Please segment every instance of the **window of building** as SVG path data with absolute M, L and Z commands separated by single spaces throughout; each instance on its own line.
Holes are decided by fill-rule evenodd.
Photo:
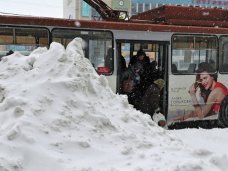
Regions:
M 150 5 L 151 4 L 147 3 L 145 5 L 145 11 L 146 11 L 150 10 Z
M 143 3 L 138 3 L 138 13 L 142 13 L 143 11 Z
M 137 13 L 137 4 L 136 3 L 132 3 L 132 15 L 136 15 Z
M 100 20 L 101 18 L 100 14 L 93 8 L 91 8 L 91 17 L 95 20 Z

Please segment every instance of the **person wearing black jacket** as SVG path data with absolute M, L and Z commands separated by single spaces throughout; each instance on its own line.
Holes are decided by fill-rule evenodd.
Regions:
M 130 60 L 130 61 L 129 65 L 132 66 L 136 64 L 138 62 L 140 62 L 143 66 L 143 68 L 147 66 L 149 63 L 150 65 L 150 60 L 148 56 L 146 56 L 146 54 L 141 48 L 139 51 L 138 49 L 137 55 L 133 56 Z

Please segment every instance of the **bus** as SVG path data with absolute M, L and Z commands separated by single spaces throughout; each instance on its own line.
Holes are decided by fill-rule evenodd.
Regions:
M 228 127 L 228 112 L 227 97 L 224 97 L 223 101 L 213 101 L 212 107 L 219 103 L 220 107 L 215 113 L 201 117 L 197 116 L 184 119 L 186 115 L 197 108 L 189 93 L 189 89 L 196 81 L 200 65 L 207 62 L 213 69 L 213 73 L 209 73 L 216 75 L 216 81 L 220 82 L 226 87 L 228 87 L 228 22 L 226 21 L 228 10 L 224 9 L 175 6 L 168 6 L 166 5 L 161 7 L 133 16 L 128 20 L 95 21 L 66 19 L 43 17 L 0 15 L 0 57 L 6 56 L 9 51 L 17 51 L 24 55 L 29 55 L 32 51 L 38 47 L 48 47 L 53 42 L 59 42 L 65 46 L 76 37 L 81 37 L 84 41 L 86 45 L 84 51 L 85 57 L 89 59 L 97 72 L 99 74 L 105 75 L 114 93 L 121 93 L 121 81 L 120 57 L 123 56 L 126 62 L 126 67 L 128 67 L 131 58 L 136 54 L 138 50 L 143 50 L 149 58 L 150 62 L 157 61 L 161 79 L 165 80 L 165 85 L 162 91 L 162 101 L 161 108 L 167 120 L 170 129 L 188 126 L 189 127 L 203 125 L 207 127 L 214 125 L 221 127 Z M 203 109 L 208 104 L 201 98 L 202 91 L 197 90 L 195 94 L 198 103 Z M 183 119 L 174 120 L 183 115 Z

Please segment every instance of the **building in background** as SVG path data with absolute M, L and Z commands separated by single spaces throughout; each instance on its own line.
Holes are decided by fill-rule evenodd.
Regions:
M 75 19 L 83 19 L 88 20 L 95 19 L 99 19 L 100 16 L 95 9 L 91 8 L 87 3 L 82 0 L 63 0 L 63 14 L 64 18 Z M 105 3 L 113 9 L 117 10 L 121 10 L 128 11 L 130 14 L 131 12 L 131 1 L 133 0 L 103 0 Z
M 130 16 L 133 15 L 152 9 L 163 5 L 173 5 L 192 6 L 196 6 L 208 8 L 215 8 L 213 7 L 222 8 L 228 8 L 228 0 L 152 0 L 103 0 L 105 3 L 113 9 L 118 10 L 123 10 L 128 11 Z M 87 3 L 82 0 L 63 0 L 63 12 L 64 18 L 75 19 L 96 20 L 100 19 L 100 15 L 96 12 L 96 10 L 90 7 Z
M 195 6 L 209 8 L 216 8 L 214 7 L 221 8 L 228 8 L 228 0 L 152 0 L 132 0 L 132 13 L 133 15 L 139 13 L 164 5 L 174 5 L 191 6 Z

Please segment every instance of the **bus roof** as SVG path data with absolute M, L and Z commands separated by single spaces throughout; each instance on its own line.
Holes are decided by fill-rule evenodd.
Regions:
M 39 17 L 23 16 L 16 16 L 0 15 L 0 25 L 12 25 L 35 26 L 40 26 L 61 27 L 80 28 L 91 29 L 118 30 L 141 31 L 146 31 L 169 32 L 188 33 L 221 34 L 228 34 L 228 21 L 224 20 L 228 15 L 228 10 L 217 9 L 206 9 L 195 7 L 169 6 L 164 6 L 159 8 L 145 12 L 136 16 L 132 16 L 131 20 L 125 21 L 106 21 L 84 20 L 78 20 L 58 18 Z M 207 20 L 212 14 L 213 14 L 212 20 Z M 219 14 L 217 18 L 213 15 Z M 157 20 L 158 17 L 162 20 Z M 192 11 L 199 11 L 196 13 Z M 186 14 L 184 15 L 184 11 Z M 149 15 L 145 15 L 148 13 Z
M 195 26 L 199 26 L 212 27 L 216 26 L 221 27 L 228 27 L 228 21 L 227 23 L 228 15 L 228 9 L 212 8 L 204 8 L 188 6 L 179 6 L 166 5 L 159 7 L 139 14 L 131 17 L 131 20 L 135 21 L 140 20 L 147 22 L 149 21 L 154 23 L 165 24 L 174 25 Z

